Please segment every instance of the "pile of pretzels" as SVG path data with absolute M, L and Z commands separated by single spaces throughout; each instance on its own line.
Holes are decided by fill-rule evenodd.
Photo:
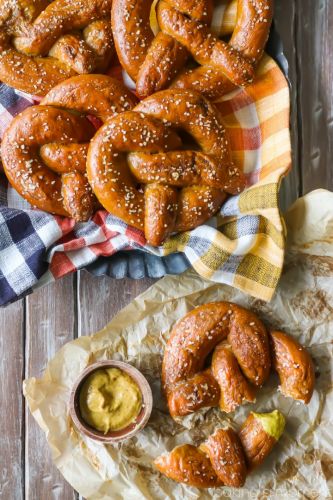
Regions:
M 240 193 L 246 187 L 246 180 L 239 166 L 233 162 L 230 146 L 221 115 L 212 101 L 237 88 L 248 85 L 254 80 L 256 67 L 262 56 L 269 32 L 272 18 L 272 0 L 238 0 L 234 28 L 228 37 L 220 37 L 211 26 L 215 8 L 228 0 L 80 0 L 5 0 L 0 3 L 0 81 L 42 99 L 40 105 L 32 107 L 15 117 L 2 139 L 1 153 L 4 170 L 10 183 L 32 206 L 57 215 L 70 217 L 79 222 L 87 221 L 98 209 L 103 208 L 126 223 L 142 231 L 148 244 L 158 247 L 171 235 L 198 227 L 215 214 L 228 196 Z M 136 91 L 132 92 L 119 80 L 106 74 L 121 63 L 125 82 L 132 81 Z

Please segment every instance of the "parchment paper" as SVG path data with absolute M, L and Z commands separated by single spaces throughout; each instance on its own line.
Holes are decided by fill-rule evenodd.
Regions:
M 31 378 L 25 381 L 24 390 L 30 410 L 45 433 L 56 465 L 70 484 L 87 499 L 169 499 L 275 498 L 296 499 L 301 498 L 328 499 L 333 497 L 333 386 L 332 381 L 333 317 L 333 194 L 320 189 L 297 201 L 285 217 L 289 231 L 287 256 L 284 272 L 275 297 L 269 304 L 252 298 L 226 285 L 218 285 L 201 279 L 192 271 L 187 271 L 184 275 L 165 277 L 123 309 L 102 331 L 90 337 L 82 337 L 65 345 L 49 363 L 42 379 Z M 308 347 L 315 361 L 317 375 L 315 392 L 308 407 L 284 397 L 277 391 L 278 382 L 274 374 L 258 393 L 256 404 L 244 406 L 229 417 L 216 408 L 186 418 L 182 425 L 174 422 L 168 414 L 160 390 L 160 368 L 165 343 L 173 323 L 195 306 L 207 302 L 227 299 L 256 310 L 267 325 L 277 327 L 292 334 Z M 198 444 L 218 426 L 229 422 L 236 430 L 250 410 L 268 411 L 279 408 L 288 419 L 284 435 L 264 465 L 249 476 L 243 489 L 224 488 L 203 490 L 185 487 L 165 478 L 153 469 L 152 460 L 160 454 L 182 443 Z M 125 360 L 133 364 L 145 374 L 153 388 L 154 408 L 148 426 L 136 437 L 116 446 L 105 446 L 77 434 L 68 415 L 68 402 L 71 388 L 78 375 L 89 363 L 106 358 Z

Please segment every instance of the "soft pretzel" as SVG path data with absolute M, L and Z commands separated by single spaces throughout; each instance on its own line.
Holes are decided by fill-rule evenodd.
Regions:
M 271 338 L 273 361 L 273 365 L 279 376 L 281 384 L 280 389 L 281 393 L 294 399 L 299 400 L 307 404 L 310 400 L 314 389 L 315 375 L 313 362 L 310 355 L 307 350 L 294 339 L 282 332 L 278 331 L 271 331 Z
M 288 335 L 275 332 L 268 334 L 264 325 L 254 313 L 235 304 L 227 302 L 216 302 L 197 307 L 178 321 L 172 331 L 165 350 L 162 367 L 162 382 L 170 413 L 174 417 L 187 415 L 202 408 L 219 406 L 222 411 L 231 412 L 245 402 L 254 402 L 256 387 L 260 387 L 268 379 L 272 359 L 282 383 L 282 392 L 286 395 L 309 403 L 314 387 L 313 363 L 307 351 Z M 206 367 L 205 362 L 211 352 L 213 354 L 210 366 Z M 270 338 L 274 348 L 270 348 Z
M 115 52 L 113 42 L 110 17 L 112 0 L 81 0 L 74 2 L 70 0 L 6 0 L 0 3 L 0 80 L 13 87 L 32 94 L 43 96 L 58 83 L 73 75 L 86 73 L 103 72 L 107 69 Z
M 154 462 L 157 469 L 169 478 L 187 485 L 199 488 L 206 488 L 223 486 L 240 487 L 244 485 L 248 472 L 262 463 L 271 451 L 283 432 L 286 420 L 278 410 L 266 414 L 250 413 L 240 430 L 239 435 L 232 429 L 218 429 L 203 443 L 198 447 L 187 444 L 178 446 L 171 451 L 158 457 Z
M 207 97 L 214 99 L 223 95 L 238 86 L 245 86 L 253 80 L 256 66 L 262 56 L 269 32 L 273 13 L 273 0 L 238 0 L 236 25 L 228 43 L 220 39 L 208 28 L 214 5 L 213 0 L 160 0 L 157 5 L 157 17 L 160 31 L 155 37 L 150 26 L 150 13 L 152 0 L 114 0 L 112 8 L 112 24 L 116 49 L 120 62 L 137 85 L 138 94 L 144 97 L 169 86 L 173 79 L 177 76 L 172 86 L 195 89 Z M 185 64 L 190 54 L 199 67 L 182 72 Z
M 91 216 L 96 206 L 96 200 L 86 179 L 86 158 L 88 145 L 95 132 L 95 127 L 83 114 L 92 115 L 103 121 L 108 117 L 132 108 L 138 100 L 117 80 L 105 75 L 83 75 L 71 78 L 61 83 L 49 92 L 40 105 L 30 107 L 15 117 L 4 135 L 2 145 L 2 159 L 7 177 L 14 188 L 33 205 L 43 210 L 60 215 L 73 217 L 76 221 L 85 221 Z
M 238 193 L 244 188 L 244 176 L 232 162 L 225 130 L 218 110 L 204 98 L 195 92 L 176 90 L 162 91 L 140 102 L 132 111 L 121 114 L 108 121 L 99 130 L 92 141 L 88 153 L 87 170 L 89 181 L 100 203 L 110 212 L 126 222 L 144 231 L 148 243 L 159 246 L 170 233 L 189 230 L 198 226 L 208 219 L 218 210 L 228 193 Z M 178 134 L 179 130 L 185 132 L 192 138 L 189 146 L 183 143 Z

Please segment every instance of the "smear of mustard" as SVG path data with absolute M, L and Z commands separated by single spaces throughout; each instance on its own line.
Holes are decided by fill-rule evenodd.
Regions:
M 276 442 L 280 438 L 284 430 L 285 426 L 285 418 L 282 413 L 277 410 L 275 410 L 270 413 L 258 413 L 252 412 L 253 416 L 258 420 L 259 420 L 265 432 L 276 439 Z

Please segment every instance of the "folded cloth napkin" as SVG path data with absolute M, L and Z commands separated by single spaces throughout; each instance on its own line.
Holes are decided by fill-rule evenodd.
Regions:
M 73 220 L 51 215 L 38 210 L 33 210 L 23 202 L 24 209 L 17 209 L 19 197 L 3 178 L 0 182 L 0 306 L 14 301 L 40 286 L 91 264 L 100 256 L 110 256 L 121 250 L 139 249 L 158 256 L 165 256 L 175 252 L 183 252 L 195 270 L 204 278 L 231 285 L 265 301 L 272 298 L 282 270 L 284 251 L 284 226 L 278 209 L 278 192 L 281 179 L 287 172 L 291 165 L 289 123 L 289 88 L 284 76 L 275 62 L 265 54 L 260 64 L 255 82 L 246 88 L 235 91 L 219 100 L 216 104 L 222 115 L 229 134 L 234 161 L 243 167 L 247 180 L 247 189 L 238 196 L 230 197 L 217 215 L 205 224 L 191 231 L 170 237 L 160 248 L 148 246 L 142 233 L 101 209 L 89 222 L 76 224 Z M 0 83 L 0 138 L 13 116 L 34 102 L 32 97 L 24 95 Z M 233 17 L 231 12 L 223 9 L 223 1 L 214 18 L 215 26 L 220 26 L 222 32 Z

